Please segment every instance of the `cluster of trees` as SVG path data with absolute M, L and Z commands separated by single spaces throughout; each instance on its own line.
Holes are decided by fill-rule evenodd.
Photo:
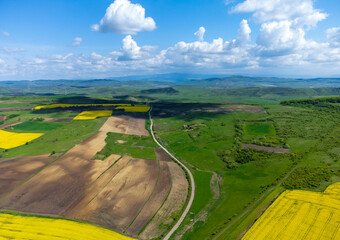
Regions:
M 322 182 L 330 180 L 331 176 L 331 172 L 329 168 L 325 167 L 309 168 L 311 167 L 300 167 L 302 168 L 298 168 L 292 172 L 288 178 L 282 184 L 285 188 L 290 189 L 312 188 L 315 188 L 321 185 Z
M 319 98 L 309 99 L 291 100 L 282 101 L 281 104 L 282 105 L 288 105 L 303 104 L 316 105 L 321 106 L 319 105 L 325 104 L 330 105 L 326 103 L 340 103 L 340 97 L 326 97 L 324 98 Z

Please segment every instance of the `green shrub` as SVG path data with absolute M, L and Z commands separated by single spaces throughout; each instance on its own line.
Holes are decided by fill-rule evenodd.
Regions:
M 327 181 L 330 179 L 331 175 L 331 171 L 326 167 L 311 168 L 309 167 L 302 167 L 304 168 L 299 168 L 293 171 L 289 177 L 282 184 L 285 188 L 290 189 L 312 188 L 315 188 L 321 185 L 322 182 Z

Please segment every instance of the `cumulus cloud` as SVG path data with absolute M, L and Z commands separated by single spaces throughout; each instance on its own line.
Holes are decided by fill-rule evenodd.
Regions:
M 83 39 L 80 37 L 75 37 L 73 41 L 72 46 L 78 46 L 82 43 Z
M 131 35 L 127 35 L 122 41 L 122 46 L 120 51 L 114 51 L 110 53 L 110 55 L 115 56 L 118 61 L 129 61 L 134 60 L 147 59 L 153 57 L 155 53 L 156 47 L 154 46 L 141 46 L 143 47 L 138 46 L 137 42 L 133 39 Z
M 197 36 L 199 41 L 203 41 L 204 40 L 204 36 L 205 32 L 206 31 L 204 27 L 200 27 L 197 32 L 194 33 L 195 36 Z
M 253 16 L 261 23 L 265 22 L 274 21 L 290 20 L 294 21 L 294 24 L 298 26 L 315 26 L 319 21 L 324 20 L 327 16 L 327 14 L 318 9 L 314 9 L 312 0 L 247 0 L 241 3 L 240 3 L 233 8 L 232 12 L 253 12 Z
M 237 40 L 236 40 L 238 44 L 242 44 L 248 41 L 250 41 L 251 38 L 250 37 L 251 30 L 248 24 L 248 21 L 244 19 L 243 19 L 240 24 L 240 27 L 238 31 L 238 35 Z
M 336 46 L 340 47 L 340 27 L 335 27 L 333 28 L 327 29 L 326 32 L 327 39 L 329 40 L 332 46 Z
M 141 47 L 138 46 L 136 42 L 136 41 L 133 40 L 131 35 L 127 35 L 122 41 L 122 49 L 123 55 L 120 59 L 122 60 L 123 59 L 129 60 L 136 59 L 140 58 L 141 51 Z
M 100 23 L 92 26 L 92 30 L 98 32 L 114 32 L 120 34 L 136 34 L 142 31 L 153 31 L 156 27 L 155 21 L 150 17 L 145 17 L 145 9 L 139 4 L 134 4 L 127 0 L 116 0 L 107 8 L 105 16 L 101 19 Z
M 340 63 L 340 28 L 336 27 L 328 29 L 325 33 L 327 37 L 327 42 L 317 42 L 306 38 L 306 32 L 318 22 L 327 16 L 320 10 L 314 9 L 312 2 L 308 0 L 244 0 L 234 8 L 232 12 L 249 12 L 253 14 L 252 23 L 261 25 L 257 33 L 256 41 L 251 41 L 251 34 L 256 28 L 251 29 L 246 19 L 242 20 L 234 39 L 223 39 L 217 36 L 211 41 L 204 40 L 205 28 L 201 27 L 195 34 L 199 40 L 191 42 L 180 41 L 172 46 L 159 51 L 154 46 L 139 46 L 130 33 L 123 38 L 121 48 L 107 54 L 99 54 L 95 52 L 88 54 L 72 54 L 56 55 L 45 57 L 40 56 L 32 59 L 19 58 L 14 54 L 8 54 L 1 56 L 0 66 L 1 77 L 6 76 L 27 76 L 24 74 L 31 74 L 32 78 L 43 78 L 51 75 L 55 78 L 93 77 L 97 78 L 115 76 L 125 74 L 137 74 L 175 71 L 202 72 L 211 72 L 229 74 L 263 74 L 272 75 L 321 76 L 339 75 Z
M 8 37 L 10 36 L 10 33 L 5 31 L 3 31 L 2 34 L 3 36 Z

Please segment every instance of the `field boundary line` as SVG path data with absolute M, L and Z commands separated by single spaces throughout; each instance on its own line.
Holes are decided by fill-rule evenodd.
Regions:
M 183 168 L 184 168 L 187 173 L 188 174 L 190 179 L 191 191 L 190 198 L 186 207 L 184 211 L 178 221 L 163 239 L 164 240 L 168 240 L 172 235 L 179 227 L 182 222 L 187 215 L 192 205 L 195 195 L 195 185 L 193 176 L 190 170 L 180 161 L 175 157 L 163 146 L 157 140 L 153 131 L 153 123 L 154 125 L 151 115 L 152 107 L 150 106 L 149 114 L 150 124 L 150 128 L 151 134 L 154 140 L 159 147 L 163 150 L 177 163 Z

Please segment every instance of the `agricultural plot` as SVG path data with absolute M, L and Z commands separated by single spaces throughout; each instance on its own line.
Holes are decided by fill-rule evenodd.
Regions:
M 73 240 L 81 240 L 86 239 L 91 240 L 104 239 L 127 240 L 131 240 L 132 238 L 121 235 L 112 231 L 89 224 L 63 219 L 59 219 L 26 215 L 4 213 L 0 213 L 0 234 L 2 239 L 28 239 L 43 240 L 47 239 L 52 240 L 66 239 Z
M 117 110 L 122 109 L 124 109 L 126 113 L 127 112 L 148 112 L 150 109 L 150 107 L 146 105 L 136 105 L 132 106 L 120 106 L 116 107 Z
M 44 155 L 23 157 L 2 159 L 0 161 L 0 197 L 2 197 L 9 193 L 22 183 L 29 179 L 31 177 L 46 166 L 54 161 L 57 157 L 56 155 L 50 156 L 46 154 Z
M 335 183 L 328 188 L 324 193 L 320 193 L 297 190 L 284 192 L 280 196 L 265 212 L 255 223 L 242 239 L 243 240 L 247 240 L 254 239 L 259 240 L 264 239 L 268 240 L 275 239 L 300 239 L 331 240 L 340 239 L 340 226 L 339 222 L 340 216 L 340 183 Z
M 71 149 L 57 160 L 39 172 L 43 166 L 39 161 L 33 161 L 33 157 L 29 163 L 23 158 L 4 166 L 19 170 L 22 176 L 20 184 L 4 174 L 12 184 L 5 192 L 5 196 L 0 201 L 0 208 L 4 209 L 30 213 L 75 218 L 90 221 L 103 226 L 119 230 L 130 236 L 137 236 L 144 229 L 166 200 L 171 188 L 176 189 L 171 180 L 173 170 L 169 169 L 168 162 L 154 157 L 147 159 L 146 149 L 152 151 L 154 156 L 154 144 L 149 136 L 138 136 L 112 133 L 116 138 L 113 144 L 124 148 L 117 154 L 108 153 L 104 158 L 97 160 L 96 154 L 107 145 L 106 139 L 111 140 L 106 134 L 115 130 L 118 117 L 110 117 L 96 134 Z M 171 219 L 174 211 L 180 211 L 186 199 L 179 201 L 173 197 L 166 204 L 172 207 L 166 211 L 165 219 Z M 145 132 L 145 119 L 126 116 L 125 120 L 126 128 L 127 133 L 130 125 L 134 128 L 143 126 Z M 138 159 L 134 154 L 128 156 L 131 149 L 140 154 Z M 26 181 L 33 173 L 27 171 L 30 165 L 35 176 Z M 161 235 L 165 230 L 156 232 Z M 156 227 L 162 224 L 158 221 Z M 47 124 L 42 121 L 38 124 Z M 143 129 L 137 129 L 139 133 Z M 137 120 L 137 124 L 132 122 Z
M 25 144 L 43 135 L 44 134 L 38 133 L 15 133 L 2 130 L 0 130 L 0 148 L 7 149 L 9 149 L 17 147 Z
M 85 111 L 77 115 L 74 119 L 75 120 L 84 120 L 95 119 L 99 117 L 111 116 L 112 115 L 112 111 Z
M 120 133 L 132 135 L 147 136 L 149 136 L 149 132 L 145 129 L 145 115 L 142 113 L 136 113 L 133 115 L 119 115 L 108 118 L 109 124 L 110 125 L 106 125 L 111 129 L 108 131 L 115 133 Z
M 119 106 L 124 107 L 124 106 L 128 107 L 132 105 L 130 104 L 51 104 L 49 105 L 43 105 L 34 107 L 33 110 L 49 109 L 60 108 L 64 108 L 81 107 L 115 107 Z
M 82 107 L 80 108 L 89 107 L 113 107 L 117 110 L 123 110 L 126 112 L 148 112 L 150 109 L 150 107 L 146 105 L 140 105 L 122 104 L 52 104 L 48 105 L 43 105 L 34 107 L 33 110 L 49 109 L 60 108 L 77 108 Z

